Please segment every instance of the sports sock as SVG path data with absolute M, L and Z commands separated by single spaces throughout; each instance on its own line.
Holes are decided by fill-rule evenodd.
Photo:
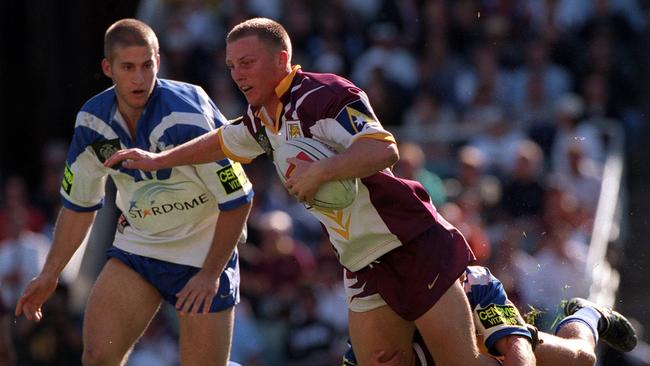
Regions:
M 596 309 L 587 306 L 582 308 L 573 314 L 566 317 L 560 321 L 556 328 L 555 333 L 557 335 L 561 328 L 567 324 L 573 322 L 579 322 L 584 324 L 592 331 L 594 338 L 596 344 L 599 338 L 598 336 L 600 323 L 601 315 Z

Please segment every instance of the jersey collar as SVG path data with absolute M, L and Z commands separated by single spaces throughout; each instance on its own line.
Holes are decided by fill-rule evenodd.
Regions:
M 293 65 L 290 73 L 282 79 L 275 89 L 275 92 L 279 99 L 279 102 L 276 108 L 274 122 L 273 126 L 264 115 L 264 113 L 260 113 L 260 117 L 264 124 L 271 128 L 272 132 L 277 134 L 280 128 L 281 124 L 281 118 L 282 112 L 284 108 L 284 100 L 286 100 L 297 71 L 301 69 L 301 65 Z M 267 113 L 270 111 L 266 111 Z

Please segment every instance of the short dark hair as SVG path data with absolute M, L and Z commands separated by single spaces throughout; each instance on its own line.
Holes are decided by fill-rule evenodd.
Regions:
M 255 35 L 262 41 L 274 47 L 278 50 L 285 50 L 289 55 L 289 60 L 291 60 L 292 50 L 291 41 L 287 32 L 281 24 L 273 20 L 266 18 L 259 17 L 247 20 L 236 25 L 232 29 L 228 34 L 226 38 L 227 43 L 232 42 L 244 37 Z
M 126 18 L 117 21 L 108 27 L 104 37 L 104 57 L 110 61 L 116 46 L 150 46 L 156 55 L 159 51 L 159 43 L 155 33 L 147 24 L 136 19 Z

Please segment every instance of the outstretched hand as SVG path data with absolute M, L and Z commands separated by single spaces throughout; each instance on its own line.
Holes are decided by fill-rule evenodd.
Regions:
M 104 167 L 112 167 L 121 162 L 124 168 L 141 170 L 146 171 L 150 171 L 159 170 L 161 167 L 158 160 L 160 154 L 148 152 L 138 148 L 131 148 L 133 149 L 120 150 L 107 159 L 104 163 Z
M 39 322 L 42 318 L 42 312 L 41 308 L 43 304 L 55 290 L 59 280 L 57 278 L 41 275 L 29 281 L 30 282 L 23 292 L 17 303 L 15 310 L 15 316 L 18 317 L 23 313 L 28 320 Z

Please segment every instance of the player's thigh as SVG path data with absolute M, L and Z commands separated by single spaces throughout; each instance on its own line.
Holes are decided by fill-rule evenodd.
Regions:
M 86 309 L 83 328 L 84 350 L 85 356 L 94 359 L 106 359 L 106 357 L 115 357 L 119 359 L 125 355 L 133 344 L 141 335 L 157 311 L 161 302 L 161 298 L 157 290 L 147 282 L 137 273 L 115 258 L 111 258 L 103 268 L 90 294 Z
M 389 306 L 385 305 L 375 309 L 363 312 L 349 311 L 349 325 L 350 335 L 357 360 L 361 366 L 369 365 L 374 358 L 376 352 L 383 351 L 388 356 L 394 355 L 398 352 L 403 352 L 406 356 L 406 361 L 405 365 L 412 365 L 413 361 L 412 340 L 415 327 L 413 323 L 405 320 L 397 315 Z
M 234 306 L 221 311 L 207 314 L 182 315 L 178 311 L 179 321 L 179 335 L 181 364 L 184 366 L 201 365 L 205 365 L 226 366 L 229 357 L 234 320 Z
M 451 366 L 498 365 L 496 361 L 488 357 L 479 354 L 469 303 L 460 283 L 456 281 L 443 295 L 434 306 L 422 316 L 415 321 L 416 325 L 433 357 L 436 361 L 436 365 Z

